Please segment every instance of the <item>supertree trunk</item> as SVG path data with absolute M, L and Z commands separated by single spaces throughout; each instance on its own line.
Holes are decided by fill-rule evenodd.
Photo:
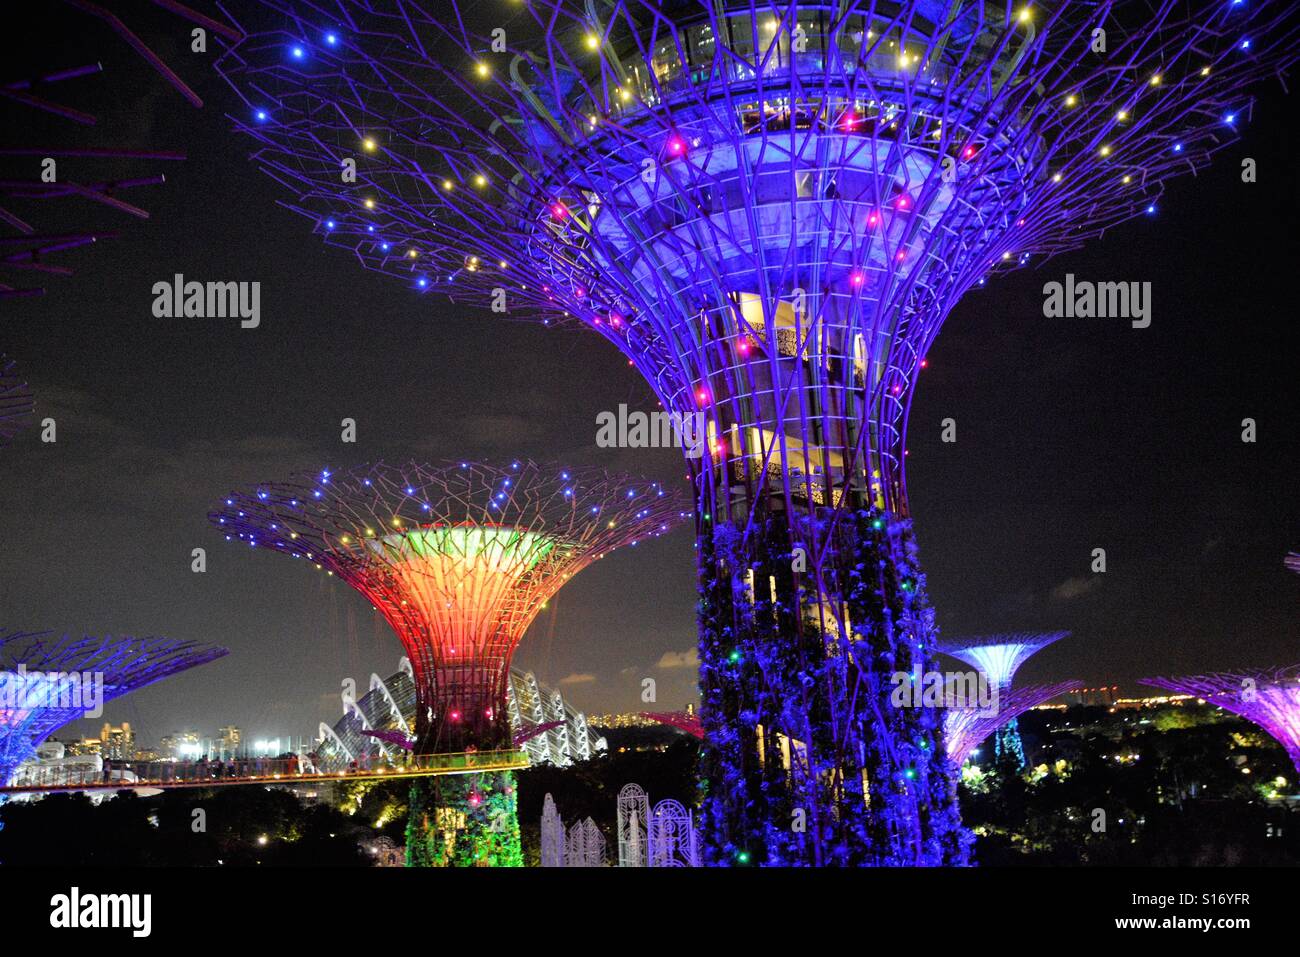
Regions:
M 839 515 L 823 544 L 830 547 L 821 564 L 821 590 L 800 574 L 793 540 L 806 542 L 813 525 L 826 525 L 829 516 L 813 514 L 792 531 L 786 513 L 767 509 L 748 538 L 732 524 L 707 522 L 699 538 L 701 684 L 706 742 L 702 762 L 706 791 L 702 818 L 703 854 L 707 863 L 798 865 L 929 865 L 965 863 L 968 841 L 957 812 L 955 781 L 945 762 L 939 732 L 941 713 L 933 709 L 896 707 L 891 700 L 895 674 L 932 669 L 933 620 L 916 563 L 909 522 L 864 508 Z M 826 615 L 827 585 L 843 598 L 839 614 Z

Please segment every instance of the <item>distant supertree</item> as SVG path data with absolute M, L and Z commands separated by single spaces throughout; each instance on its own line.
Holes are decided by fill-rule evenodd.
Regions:
M 65 724 L 92 714 L 108 701 L 184 670 L 226 656 L 227 649 L 154 637 L 59 637 L 50 633 L 0 632 L 0 784 L 7 784 L 20 764 L 34 755 L 40 744 Z
M 1289 66 L 1299 47 L 1292 5 L 1274 0 L 1094 0 L 1035 6 L 940 0 L 843 4 L 752 0 L 534 0 L 496 18 L 477 3 L 394 0 L 260 0 L 246 36 L 218 64 L 245 103 L 237 125 L 258 143 L 254 159 L 291 193 L 285 203 L 367 266 L 511 316 L 587 326 L 613 342 L 644 375 L 668 415 L 701 424 L 687 452 L 697 504 L 704 779 L 703 854 L 707 863 L 928 864 L 962 861 L 965 846 L 950 769 L 937 753 L 938 716 L 890 704 L 891 673 L 931 668 L 934 627 L 913 540 L 905 484 L 905 424 L 924 359 L 951 308 L 992 274 L 1076 246 L 1127 219 L 1155 213 L 1165 179 L 1203 168 L 1248 119 L 1252 101 L 1244 88 Z M 807 815 L 806 831 L 787 826 L 797 808 Z
M 1077 679 L 1045 685 L 1034 685 L 1000 691 L 996 707 L 985 710 L 977 708 L 951 708 L 944 712 L 944 752 L 954 769 L 959 769 L 978 745 L 1001 727 L 1016 720 L 1018 716 L 1079 686 Z
M 1287 555 L 1285 560 L 1285 564 L 1288 569 L 1295 573 L 1300 574 L 1300 553 L 1292 552 Z
M 995 684 L 1001 695 L 1010 690 L 1016 672 L 1028 658 L 1048 645 L 1069 635 L 1068 630 L 1046 633 L 1017 633 L 1002 635 L 965 638 L 940 642 L 936 649 L 966 662 L 986 675 L 990 683 Z M 1015 715 L 1001 724 L 995 743 L 995 751 L 999 757 L 1006 752 L 1017 768 L 1024 768 L 1026 761 Z
M 390 624 L 409 656 L 416 688 L 415 754 L 512 749 L 506 694 L 511 655 L 539 610 L 573 575 L 615 549 L 661 534 L 686 514 L 682 500 L 653 482 L 613 475 L 599 469 L 544 466 L 522 460 L 501 468 L 469 463 L 368 465 L 337 476 L 328 471 L 232 493 L 209 518 L 230 539 L 300 558 L 338 576 L 366 597 Z M 514 775 L 505 772 L 416 781 L 412 788 L 407 860 L 414 864 L 519 863 L 518 826 L 514 814 Z M 512 827 L 503 830 L 495 816 L 504 811 Z
M 1141 678 L 1141 683 L 1181 694 L 1192 695 L 1256 724 L 1278 741 L 1300 775 L 1300 664 L 1271 670 L 1249 671 L 1188 676 Z
M 0 159 L 6 160 L 0 180 L 0 223 L 10 228 L 8 236 L 0 232 L 0 299 L 42 295 L 44 287 L 7 285 L 8 275 L 71 276 L 73 269 L 47 261 L 52 255 L 119 235 L 115 230 L 68 224 L 69 211 L 48 215 L 49 200 L 79 200 L 144 220 L 150 213 L 123 198 L 123 192 L 164 182 L 163 174 L 139 175 L 141 162 L 185 160 L 184 152 L 125 145 L 100 137 L 103 119 L 67 102 L 77 102 L 76 82 L 104 71 L 102 61 L 70 63 L 56 58 L 98 20 L 127 45 L 156 73 L 195 107 L 203 101 L 159 55 L 113 11 L 89 0 L 47 0 L 33 19 L 5 33 L 0 52 L 11 70 L 31 65 L 30 76 L 5 76 L 0 84 L 0 102 L 10 109 L 0 115 Z M 173 0 L 154 0 L 156 5 L 231 43 L 240 39 L 240 31 Z M 123 123 L 110 123 L 108 137 L 120 136 Z M 40 223 L 31 215 L 45 213 Z M 182 35 L 188 47 L 191 37 Z
M 27 383 L 18 377 L 15 363 L 0 352 L 0 449 L 8 444 L 12 439 L 28 422 L 34 409 L 34 400 Z

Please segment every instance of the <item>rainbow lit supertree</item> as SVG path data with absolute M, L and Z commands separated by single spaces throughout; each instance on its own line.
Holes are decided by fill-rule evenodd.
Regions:
M 18 766 L 33 756 L 40 744 L 58 729 L 79 718 L 97 715 L 99 707 L 111 700 L 185 670 L 226 656 L 227 649 L 154 637 L 59 637 L 49 633 L 0 632 L 0 786 L 9 782 Z
M 1192 695 L 1258 725 L 1280 743 L 1296 769 L 1300 774 L 1300 664 L 1278 669 L 1188 676 L 1141 678 L 1141 683 L 1181 694 Z
M 1017 719 L 1023 713 L 1080 686 L 1077 679 L 1048 685 L 1033 685 L 999 692 L 996 707 L 986 710 L 978 708 L 949 708 L 944 713 L 944 739 L 945 753 L 955 770 L 959 770 L 977 746 L 994 732 Z
M 81 100 L 80 81 L 103 73 L 103 63 L 33 63 L 30 76 L 6 76 L 0 86 L 0 130 L 0 171 L 0 222 L 9 228 L 9 235 L 0 235 L 0 274 L 69 276 L 74 270 L 48 261 L 52 255 L 118 236 L 117 230 L 70 223 L 68 210 L 50 215 L 50 200 L 75 200 L 140 219 L 148 219 L 148 211 L 122 197 L 125 191 L 164 183 L 162 173 L 143 175 L 142 163 L 185 160 L 184 152 L 125 145 L 100 136 L 102 118 L 70 103 Z M 0 56 L 13 70 L 26 66 L 33 49 L 45 60 L 47 52 L 84 35 L 96 20 L 119 38 L 193 106 L 202 107 L 202 100 L 166 62 L 113 11 L 89 0 L 64 0 L 43 4 L 37 19 L 6 31 L 0 46 Z M 233 43 L 241 36 L 238 30 L 173 0 L 155 0 L 156 5 L 197 27 Z M 12 286 L 0 277 L 0 299 L 42 295 L 43 286 Z M 113 137 L 136 119 L 115 116 Z M 173 43 L 174 33 L 161 39 Z
M 1005 696 L 1010 690 L 1016 673 L 1024 661 L 1048 645 L 1069 635 L 1068 630 L 1048 633 L 1019 633 L 944 641 L 937 644 L 937 650 L 956 658 L 978 669 L 997 687 L 999 695 Z M 1015 714 L 1001 723 L 994 750 L 999 757 L 1006 752 L 1017 768 L 1024 768 L 1025 757 Z
M 8 444 L 13 438 L 28 422 L 34 409 L 34 400 L 31 392 L 25 381 L 18 377 L 15 363 L 0 352 L 0 449 Z
M 414 754 L 512 749 L 506 694 L 511 656 L 538 611 L 573 575 L 615 549 L 661 534 L 687 514 L 680 498 L 655 483 L 588 468 L 561 468 L 520 461 L 500 468 L 470 463 L 370 465 L 336 476 L 327 471 L 231 494 L 209 518 L 229 539 L 291 555 L 338 576 L 366 597 L 391 625 L 411 662 L 417 700 Z M 407 858 L 412 863 L 518 863 L 520 855 L 514 805 L 514 775 L 505 772 L 421 781 L 413 786 Z M 510 828 L 501 828 L 495 817 L 504 811 Z
M 707 863 L 930 864 L 965 859 L 951 771 L 937 751 L 938 715 L 892 707 L 890 675 L 932 666 L 934 624 L 916 558 L 905 489 L 905 422 L 925 356 L 954 303 L 993 274 L 1078 245 L 1125 220 L 1154 212 L 1166 178 L 1202 168 L 1250 116 L 1246 85 L 1274 74 L 1295 58 L 1298 31 L 1284 2 L 1072 2 L 1030 7 L 936 0 L 854 4 L 733 0 L 537 0 L 495 17 L 480 4 L 347 0 L 260 0 L 246 36 L 218 64 L 245 104 L 237 126 L 258 143 L 253 159 L 292 194 L 288 201 L 329 242 L 349 250 L 365 265 L 508 316 L 586 326 L 612 341 L 644 375 L 669 416 L 702 423 L 708 447 L 687 453 L 697 501 L 704 776 L 703 855 Z M 808 817 L 804 832 L 788 826 L 797 809 Z

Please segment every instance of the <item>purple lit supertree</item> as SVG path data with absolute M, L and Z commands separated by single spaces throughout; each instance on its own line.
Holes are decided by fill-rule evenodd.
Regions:
M 34 402 L 32 394 L 26 383 L 18 377 L 15 364 L 0 352 L 0 449 L 8 444 L 17 433 L 27 424 L 34 409 Z
M 703 854 L 706 863 L 929 864 L 963 861 L 968 838 L 959 822 L 951 771 L 937 751 L 938 715 L 892 707 L 890 675 L 932 665 L 934 625 L 916 555 L 905 491 L 905 423 L 924 358 L 955 302 L 993 273 L 1078 245 L 1121 221 L 1154 211 L 1165 179 L 1202 168 L 1247 119 L 1252 102 L 1242 89 L 1294 60 L 1298 33 L 1283 2 L 1073 2 L 1033 8 L 938 0 L 851 4 L 735 0 L 536 0 L 495 20 L 480 4 L 383 0 L 260 0 L 246 38 L 218 62 L 246 108 L 236 125 L 258 143 L 253 159 L 292 194 L 285 203 L 367 266 L 503 314 L 591 328 L 623 350 L 676 422 L 700 422 L 706 442 L 687 453 L 697 502 L 704 777 Z M 805 832 L 788 826 L 797 810 L 808 818 Z
M 226 656 L 227 649 L 154 637 L 59 637 L 49 633 L 0 632 L 0 786 L 8 783 L 17 767 L 36 753 L 37 747 L 59 728 L 79 718 L 95 715 L 101 706 L 111 700 L 185 670 Z
M 1140 683 L 1178 693 L 1194 696 L 1258 725 L 1281 745 L 1300 774 L 1300 664 L 1271 670 L 1245 671 L 1238 673 L 1213 673 L 1205 675 L 1145 678 Z
M 287 554 L 334 574 L 365 596 L 392 626 L 411 663 L 416 691 L 415 754 L 512 749 L 506 692 L 512 654 L 541 608 L 575 574 L 612 551 L 661 534 L 688 514 L 681 499 L 656 483 L 589 468 L 565 468 L 518 461 L 502 468 L 470 463 L 368 465 L 337 476 L 327 471 L 282 483 L 263 484 L 229 495 L 209 518 L 230 540 Z M 501 829 L 492 815 L 503 809 L 514 823 L 514 775 L 504 772 L 413 784 L 407 849 L 410 864 L 519 864 L 518 828 Z
M 955 770 L 959 770 L 976 747 L 994 732 L 1017 719 L 1023 713 L 1080 686 L 1076 679 L 1047 685 L 1033 685 L 999 691 L 996 706 L 989 709 L 953 707 L 944 711 L 944 744 L 945 754 Z
M 1000 695 L 1010 691 L 1016 672 L 1028 658 L 1048 645 L 1069 635 L 1068 630 L 1046 633 L 1018 633 L 943 641 L 937 644 L 937 650 L 967 663 L 983 672 L 997 688 Z M 995 743 L 995 750 L 998 756 L 1007 754 L 1018 769 L 1025 766 L 1025 757 L 1015 714 L 1001 724 Z
M 202 100 L 145 41 L 111 10 L 89 0 L 63 0 L 44 4 L 37 20 L 7 31 L 0 52 L 11 69 L 30 68 L 30 75 L 4 77 L 0 85 L 0 101 L 7 109 L 0 116 L 0 160 L 4 160 L 0 184 L 0 222 L 9 228 L 9 235 L 0 234 L 0 299 L 42 295 L 43 286 L 10 286 L 3 274 L 69 276 L 73 269 L 47 261 L 52 255 L 118 236 L 117 230 L 69 223 L 70 211 L 49 212 L 51 200 L 76 200 L 140 219 L 148 219 L 149 212 L 121 196 L 125 191 L 164 183 L 163 174 L 139 175 L 141 162 L 185 160 L 185 153 L 109 143 L 97 137 L 101 118 L 67 102 L 79 99 L 79 81 L 103 73 L 103 62 L 49 63 L 47 52 L 80 37 L 90 26 L 86 18 L 101 22 L 194 107 L 202 107 Z M 240 32 L 175 0 L 153 0 L 157 6 L 229 42 L 237 42 Z M 30 62 L 34 50 L 39 53 L 38 62 Z M 119 133 L 125 122 L 111 124 Z

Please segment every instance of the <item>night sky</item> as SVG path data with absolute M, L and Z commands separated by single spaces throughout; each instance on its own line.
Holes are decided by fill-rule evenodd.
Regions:
M 314 733 L 318 722 L 337 718 L 340 679 L 392 674 L 402 649 L 381 619 L 343 583 L 277 555 L 230 545 L 207 524 L 206 511 L 230 488 L 303 470 L 341 469 L 375 459 L 532 458 L 629 470 L 686 487 L 678 451 L 597 449 L 595 416 L 622 403 L 651 411 L 653 395 L 614 347 L 592 334 L 500 320 L 370 272 L 310 234 L 310 224 L 276 206 L 278 187 L 246 161 L 248 144 L 228 131 L 235 100 L 195 54 L 149 35 L 208 102 L 199 112 L 134 64 L 121 45 L 95 32 L 95 54 L 116 78 L 84 81 L 112 91 L 119 140 L 187 151 L 188 162 L 166 165 L 169 183 L 134 195 L 153 215 L 145 224 L 68 203 L 76 221 L 123 228 L 124 237 L 57 258 L 78 275 L 47 280 L 47 296 L 0 302 L 0 350 L 16 360 L 38 396 L 38 417 L 57 420 L 57 443 L 44 445 L 33 427 L 0 454 L 0 628 L 159 635 L 228 646 L 231 656 L 108 705 L 106 719 L 131 721 L 144 745 L 173 730 L 237 724 L 250 736 Z M 1224 151 L 1207 174 L 1174 182 L 1155 215 L 1120 227 L 1084 250 L 993 281 L 961 302 L 931 352 L 911 415 L 908 483 L 930 593 L 944 637 L 1015 630 L 1072 630 L 1022 669 L 1023 680 L 1077 679 L 1137 691 L 1141 675 L 1286 664 L 1300 660 L 1296 613 L 1300 580 L 1282 567 L 1286 551 L 1300 548 L 1296 426 L 1296 182 L 1286 129 L 1295 108 L 1275 87 L 1264 90 L 1241 142 Z M 660 711 L 695 700 L 693 534 L 682 530 L 600 561 L 569 584 L 530 630 L 515 659 L 586 711 L 640 710 L 641 679 L 657 679 Z M 1069 272 L 1089 281 L 1151 281 L 1154 319 L 1146 330 L 1119 319 L 1044 319 L 1042 287 Z M 200 281 L 261 281 L 261 328 L 243 331 L 236 319 L 154 319 L 151 286 L 178 273 Z M 0 141 L 34 143 L 65 129 L 0 112 Z M 65 66 L 84 52 L 45 47 L 44 62 Z M 340 443 L 341 418 L 357 419 L 358 443 Z M 1240 182 L 1241 158 L 1257 159 L 1259 182 Z M 207 574 L 191 573 L 191 549 L 207 548 Z M 1242 418 L 1258 420 L 1258 443 L 1240 441 Z M 1091 550 L 1106 548 L 1107 574 L 1090 573 Z M 940 421 L 957 419 L 957 443 L 940 442 Z M 27 284 L 31 277 L 3 272 L 0 282 Z

